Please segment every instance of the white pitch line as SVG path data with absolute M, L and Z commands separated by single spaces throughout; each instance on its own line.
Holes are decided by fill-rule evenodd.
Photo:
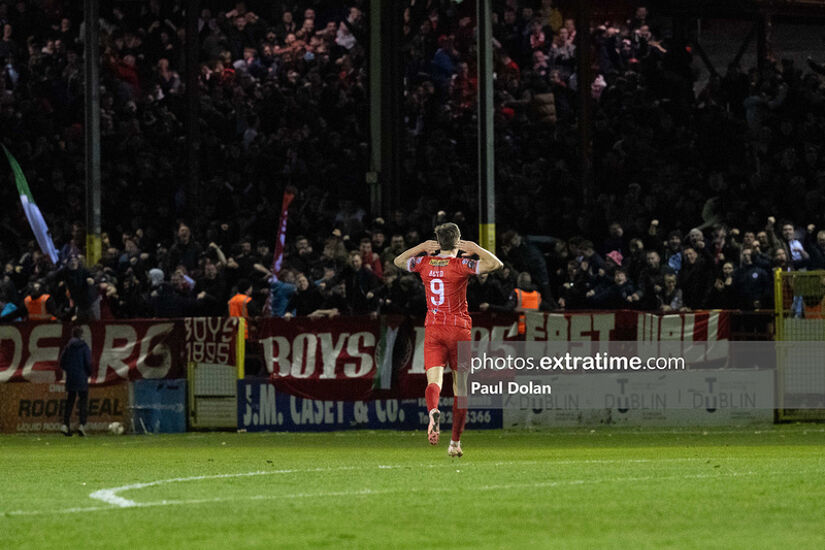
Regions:
M 361 470 L 377 468 L 382 470 L 403 468 L 407 465 L 378 465 L 374 467 L 367 467 L 345 466 L 333 468 L 288 469 L 226 474 L 206 475 L 175 478 L 138 483 L 112 488 L 98 490 L 91 493 L 90 498 L 118 507 L 134 507 L 140 505 L 136 502 L 122 497 L 117 494 L 124 491 L 140 489 L 155 486 L 173 483 L 219 479 L 285 474 Z M 496 465 L 528 464 L 537 463 L 539 461 L 509 461 L 496 463 Z M 429 463 L 408 465 L 412 468 L 432 468 L 441 466 L 440 464 Z
M 338 468 L 292 469 L 261 471 L 241 473 L 208 475 L 175 478 L 132 484 L 109 489 L 103 489 L 92 492 L 89 497 L 117 507 L 134 507 L 140 505 L 134 501 L 118 496 L 117 493 L 124 491 L 146 488 L 165 484 L 205 480 L 285 474 L 330 471 L 344 471 L 358 469 L 355 467 L 340 467 Z M 390 466 L 382 466 L 382 468 L 393 468 Z
M 138 483 L 117 487 L 97 490 L 90 494 L 90 498 L 115 506 L 124 508 L 138 506 L 137 502 L 120 496 L 116 493 L 173 483 L 218 479 L 301 473 L 307 473 L 372 469 L 374 467 L 351 467 L 300 469 L 290 469 L 229 474 L 206 475 L 175 478 Z M 703 460 L 724 460 L 705 457 L 677 457 L 661 459 L 575 459 L 559 461 L 546 461 L 547 466 L 575 464 L 602 464 L 668 462 L 689 462 Z M 496 466 L 519 464 L 539 464 L 544 461 L 517 461 L 495 462 Z M 439 464 L 427 463 L 429 464 L 410 465 L 409 467 L 422 468 L 433 468 L 443 466 Z M 378 465 L 376 469 L 397 469 L 405 467 L 404 465 Z
M 615 477 L 524 483 L 485 485 L 480 486 L 372 489 L 307 493 L 253 495 L 234 497 L 219 497 L 200 499 L 168 500 L 141 502 L 127 501 L 134 503 L 126 506 L 119 505 L 84 507 L 49 510 L 22 510 L 5 512 L 5 516 L 35 516 L 53 514 L 67 514 L 119 510 L 127 508 L 145 508 L 182 505 L 186 506 L 237 501 L 342 497 L 370 496 L 397 493 L 419 493 L 448 492 L 456 490 L 469 491 L 482 491 L 543 488 L 620 482 L 653 481 L 663 481 L 675 479 L 710 479 L 731 478 L 758 475 L 787 475 L 787 470 L 762 472 L 727 472 L 665 476 L 651 476 Z M 144 487 L 176 482 L 260 475 L 326 471 L 357 470 L 366 468 L 342 467 L 325 469 L 283 470 L 207 476 L 195 476 L 187 478 L 177 478 L 127 486 L 132 487 L 139 486 Z M 822 473 L 822 469 L 792 472 L 798 474 Z M 380 465 L 379 469 L 394 469 L 404 467 L 399 465 L 394 466 Z M 532 461 L 513 461 L 505 463 L 494 463 L 498 465 L 505 464 L 528 463 Z M 426 464 L 418 466 L 427 467 L 436 467 L 440 465 Z
M 15 511 L 5 512 L 6 516 L 32 516 L 52 514 L 70 514 L 77 513 L 120 510 L 126 508 L 147 508 L 169 506 L 186 506 L 241 501 L 279 500 L 313 498 L 372 496 L 399 493 L 430 493 L 448 492 L 456 490 L 467 491 L 488 491 L 518 489 L 528 489 L 608 483 L 614 482 L 661 481 L 676 479 L 712 479 L 749 476 L 786 474 L 786 471 L 764 472 L 721 472 L 717 474 L 706 474 L 663 476 L 638 476 L 634 477 L 567 480 L 542 482 L 484 485 L 480 486 L 412 488 L 374 489 L 365 489 L 346 491 L 329 491 L 325 492 L 257 495 L 233 497 L 219 497 L 199 499 L 169 500 L 138 502 L 128 506 L 103 506 L 33 511 Z

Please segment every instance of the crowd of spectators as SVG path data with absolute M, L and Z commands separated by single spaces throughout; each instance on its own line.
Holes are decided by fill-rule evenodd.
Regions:
M 392 257 L 429 236 L 435 224 L 454 220 L 472 238 L 476 166 L 474 2 L 405 0 L 403 35 L 406 145 L 403 187 L 407 208 L 369 217 L 364 174 L 368 167 L 367 22 L 365 1 L 205 2 L 199 18 L 202 212 L 187 220 L 185 123 L 185 20 L 182 1 L 111 2 L 101 6 L 101 131 L 104 237 L 101 263 L 83 265 L 83 91 L 81 13 L 77 2 L 0 1 L 0 66 L 0 138 L 20 161 L 61 252 L 58 266 L 43 257 L 31 239 L 9 174 L 0 175 L 0 258 L 4 267 L 0 287 L 1 320 L 25 316 L 24 298 L 49 294 L 48 314 L 63 319 L 227 314 L 227 300 L 249 281 L 253 300 L 265 315 L 322 317 L 343 314 L 422 313 L 427 309 L 420 280 L 393 267 Z M 706 308 L 760 309 L 771 305 L 771 269 L 825 268 L 825 167 L 825 92 L 822 66 L 812 61 L 807 72 L 787 61 L 770 65 L 764 75 L 731 66 L 695 95 L 693 59 L 687 46 L 665 35 L 642 6 L 626 21 L 594 23 L 591 29 L 595 79 L 589 86 L 594 108 L 594 202 L 584 205 L 578 186 L 576 27 L 552 0 L 494 1 L 495 92 L 497 209 L 504 230 L 497 238 L 505 270 L 472 279 L 467 293 L 471 311 L 503 311 L 519 307 L 514 289 L 541 291 L 543 309 L 628 308 L 669 311 Z M 284 268 L 277 280 L 270 272 L 281 194 L 288 183 L 301 190 L 291 210 Z

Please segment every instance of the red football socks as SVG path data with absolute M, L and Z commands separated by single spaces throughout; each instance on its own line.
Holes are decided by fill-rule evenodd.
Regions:
M 425 391 L 426 404 L 428 412 L 433 409 L 437 409 L 439 400 L 440 390 L 439 384 L 431 383 L 427 387 Z
M 460 404 L 466 405 L 466 397 L 461 400 L 464 403 L 459 403 L 459 397 L 454 398 L 453 412 L 452 441 L 459 441 L 464 429 L 467 413 L 467 408 L 458 408 Z

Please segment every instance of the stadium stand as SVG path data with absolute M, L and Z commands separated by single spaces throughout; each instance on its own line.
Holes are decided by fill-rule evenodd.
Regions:
M 22 164 L 61 253 L 57 267 L 42 256 L 31 237 L 7 170 L 0 175 L 0 256 L 3 266 L 0 303 L 19 305 L 9 319 L 25 316 L 24 297 L 46 290 L 49 313 L 65 321 L 81 311 L 103 318 L 223 314 L 237 280 L 252 279 L 254 301 L 271 314 L 332 315 L 353 313 L 422 312 L 425 307 L 420 281 L 391 267 L 392 256 L 430 234 L 435 223 L 455 221 L 469 238 L 474 235 L 475 135 L 475 22 L 465 2 L 407 0 L 404 18 L 406 156 L 403 187 L 419 197 L 410 208 L 369 217 L 364 179 L 369 153 L 365 1 L 205 2 L 200 22 L 203 196 L 211 197 L 198 219 L 186 219 L 184 150 L 183 17 L 182 2 L 106 2 L 102 9 L 102 88 L 103 259 L 97 266 L 74 265 L 70 258 L 83 255 L 83 98 L 81 16 L 76 2 L 0 2 L 2 78 L 0 82 L 0 137 Z M 711 308 L 762 309 L 773 307 L 771 269 L 825 268 L 825 166 L 822 149 L 825 138 L 825 68 L 813 60 L 804 68 L 785 60 L 771 64 L 765 74 L 733 65 L 696 93 L 692 53 L 660 36 L 654 15 L 638 9 L 625 20 L 592 25 L 591 38 L 597 76 L 591 88 L 594 109 L 595 207 L 587 208 L 570 191 L 577 183 L 575 27 L 550 0 L 495 2 L 497 208 L 502 221 L 498 251 L 508 268 L 470 285 L 472 309 L 511 309 L 520 272 L 556 308 L 675 310 Z M 300 190 L 291 211 L 285 266 L 278 283 L 271 283 L 269 270 L 281 195 L 288 184 Z M 285 298 L 280 307 L 264 308 L 270 295 Z

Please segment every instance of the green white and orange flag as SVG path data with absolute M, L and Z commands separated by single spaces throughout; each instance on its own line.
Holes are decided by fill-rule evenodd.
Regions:
M 28 185 L 24 174 L 20 166 L 14 157 L 3 144 L 3 149 L 12 169 L 23 209 L 42 252 L 51 259 L 52 262 L 56 264 L 58 260 L 58 255 L 47 226 L 40 211 L 35 202 Z

